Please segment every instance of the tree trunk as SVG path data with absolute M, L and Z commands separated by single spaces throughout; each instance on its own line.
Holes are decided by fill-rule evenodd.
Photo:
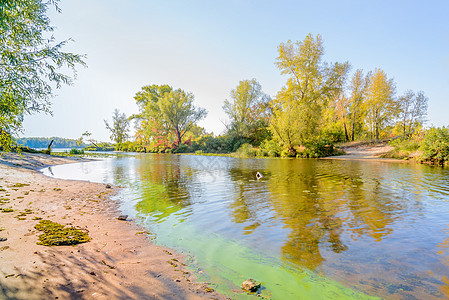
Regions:
M 343 122 L 345 134 L 345 137 L 346 141 L 349 141 L 348 131 L 347 130 L 346 124 L 347 123 Z
M 352 129 L 352 141 L 356 140 L 355 139 L 355 119 L 356 115 L 355 112 L 353 116 Z

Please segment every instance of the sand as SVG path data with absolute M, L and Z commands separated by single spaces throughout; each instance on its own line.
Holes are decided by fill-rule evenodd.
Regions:
M 323 159 L 348 160 L 372 160 L 388 162 L 404 162 L 404 160 L 393 159 L 387 158 L 381 158 L 381 155 L 386 154 L 394 148 L 386 143 L 379 142 L 377 143 L 359 142 L 352 142 L 338 148 L 346 153 L 344 155 L 325 157 Z
M 131 221 L 123 221 L 116 219 L 120 214 L 117 203 L 109 197 L 117 192 L 117 187 L 108 188 L 103 184 L 55 179 L 46 177 L 36 170 L 46 166 L 74 162 L 82 159 L 59 158 L 41 154 L 25 154 L 3 153 L 0 160 L 0 208 L 12 208 L 14 212 L 0 212 L 0 237 L 8 240 L 0 242 L 0 299 L 226 299 L 226 297 L 215 292 L 205 283 L 194 282 L 194 276 L 183 264 L 185 258 L 172 250 L 152 244 L 150 234 Z M 37 218 L 45 219 L 87 230 L 91 238 L 90 242 L 72 246 L 47 246 L 37 245 L 39 232 L 33 227 L 39 222 Z M 19 216 L 26 208 L 32 211 L 25 216 Z

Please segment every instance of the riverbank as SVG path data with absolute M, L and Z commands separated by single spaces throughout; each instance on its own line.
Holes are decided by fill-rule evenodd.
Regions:
M 71 163 L 85 159 L 80 158 L 63 158 L 39 154 L 25 154 L 3 153 L 0 160 L 0 237 L 6 241 L 0 241 L 0 298 L 13 299 L 227 299 L 203 283 L 194 283 L 192 274 L 183 265 L 184 257 L 171 250 L 152 244 L 148 233 L 131 221 L 123 221 L 116 219 L 120 215 L 117 203 L 109 198 L 117 192 L 115 187 L 109 188 L 105 185 L 87 182 L 61 180 L 46 177 L 36 170 L 52 165 Z M 41 218 L 87 230 L 92 241 L 75 246 L 63 246 L 49 247 L 36 244 L 40 232 L 34 229 Z
M 393 147 L 388 144 L 388 142 L 377 142 L 373 143 L 367 142 L 350 142 L 352 143 L 347 143 L 338 147 L 338 149 L 344 151 L 345 154 L 336 156 L 324 157 L 323 159 L 351 160 L 377 160 L 381 161 L 402 162 L 406 162 L 403 160 L 381 157 L 393 150 Z

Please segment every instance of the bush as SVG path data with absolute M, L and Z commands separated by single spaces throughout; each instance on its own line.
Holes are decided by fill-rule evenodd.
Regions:
M 329 126 L 322 130 L 321 134 L 322 138 L 333 143 L 343 142 L 347 139 L 345 139 L 345 135 L 340 123 L 334 123 L 330 126 Z
M 71 149 L 69 153 L 73 155 L 79 155 L 84 154 L 84 151 L 82 149 L 80 150 L 74 148 L 72 149 Z
M 281 153 L 282 149 L 280 145 L 276 142 L 272 140 L 264 140 L 260 145 L 260 150 L 267 154 L 267 156 L 272 157 L 279 157 Z
M 174 149 L 173 153 L 185 153 L 190 151 L 188 150 L 190 150 L 188 145 L 182 144 L 180 145 L 175 149 Z
M 329 140 L 325 138 L 318 138 L 316 139 L 308 142 L 304 145 L 305 147 L 302 151 L 298 153 L 297 157 L 308 158 L 316 158 L 328 156 L 331 156 L 335 154 L 335 149 L 332 141 Z
M 245 157 L 255 157 L 256 155 L 256 149 L 253 148 L 251 144 L 247 143 L 245 143 L 238 148 L 236 152 L 238 156 Z
M 444 127 L 440 128 L 431 128 L 428 132 L 424 137 L 420 145 L 420 149 L 422 153 L 422 160 L 425 161 L 442 164 L 449 162 L 449 128 Z

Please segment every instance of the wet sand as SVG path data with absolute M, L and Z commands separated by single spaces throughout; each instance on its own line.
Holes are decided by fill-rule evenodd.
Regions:
M 8 240 L 0 242 L 0 299 L 226 299 L 226 297 L 213 291 L 213 286 L 194 282 L 194 275 L 184 267 L 184 257 L 172 250 L 151 244 L 151 235 L 132 221 L 123 221 L 116 219 L 120 215 L 117 202 L 109 198 L 118 191 L 115 187 L 107 188 L 106 185 L 87 182 L 61 180 L 46 177 L 36 170 L 47 166 L 75 162 L 83 159 L 60 158 L 41 154 L 25 154 L 3 153 L 0 157 L 0 209 L 11 208 L 13 212 L 0 212 L 0 237 Z M 38 218 L 45 219 L 87 230 L 91 238 L 90 242 L 73 246 L 49 246 L 36 245 L 40 232 L 33 228 L 38 222 Z M 32 212 L 28 214 L 19 216 L 22 212 Z

